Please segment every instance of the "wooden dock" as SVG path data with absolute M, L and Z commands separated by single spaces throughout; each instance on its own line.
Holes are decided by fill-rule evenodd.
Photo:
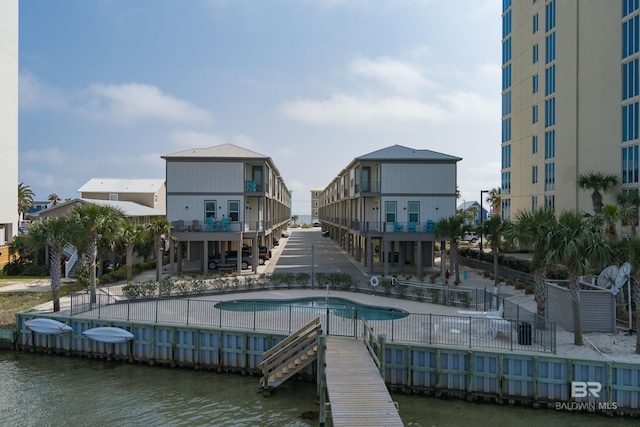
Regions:
M 327 393 L 329 398 L 332 426 L 403 426 L 400 416 L 385 384 L 371 356 L 362 340 L 337 337 L 327 337 L 325 359 L 325 373 Z

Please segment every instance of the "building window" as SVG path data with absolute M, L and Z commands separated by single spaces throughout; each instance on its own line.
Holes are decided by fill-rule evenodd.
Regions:
M 204 204 L 205 214 L 205 218 L 209 218 L 210 217 L 216 219 L 216 214 L 217 216 L 216 209 L 216 201 L 209 201 L 205 200 Z
M 538 151 L 538 137 L 537 135 L 533 135 L 532 138 L 532 154 L 536 154 Z
M 556 120 L 555 115 L 555 98 L 552 98 L 545 100 L 545 128 L 551 127 L 555 125 Z
M 512 0 L 503 0 L 503 10 L 501 11 L 505 12 L 509 7 L 511 7 Z
M 154 204 L 157 204 L 158 202 L 158 195 L 156 194 L 154 194 Z
M 239 201 L 229 201 L 228 204 L 228 216 L 230 220 L 231 221 L 235 221 L 235 222 L 239 221 L 240 203 Z
M 536 33 L 539 29 L 539 15 L 537 12 L 534 16 L 533 14 L 533 33 Z
M 532 92 L 533 94 L 538 93 L 539 87 L 539 78 L 538 74 L 534 74 L 532 80 L 532 87 L 533 85 Z
M 385 202 L 386 223 L 387 222 L 395 222 L 396 220 L 396 202 Z
M 539 47 L 537 43 L 533 46 L 533 62 L 534 64 L 538 62 L 539 58 Z
M 508 115 L 511 114 L 511 91 L 507 91 L 509 92 L 505 92 L 502 96 L 502 115 L 503 117 Z
M 109 194 L 109 200 L 112 201 L 118 201 L 118 194 Z
M 533 124 L 538 123 L 538 106 L 536 105 L 535 104 L 532 108 L 532 122 Z
M 503 15 L 502 22 L 502 31 L 503 29 L 502 37 L 503 39 L 507 37 L 511 33 L 512 29 L 512 16 L 511 11 L 508 11 L 507 13 Z
M 317 206 L 315 207 L 319 206 L 319 204 L 317 200 L 315 201 L 314 202 L 314 206 Z
M 510 194 L 510 184 L 511 172 L 503 172 L 502 175 L 501 193 L 504 195 Z
M 553 130 L 545 132 L 545 159 L 550 159 L 555 157 L 555 130 Z
M 545 50 L 546 48 L 545 54 L 546 64 L 550 63 L 556 59 L 556 36 L 555 38 L 556 33 L 553 32 L 546 36 L 545 41 Z
M 635 183 L 639 183 L 639 157 L 638 144 L 633 146 L 622 148 L 622 184 Z
M 640 0 L 623 0 L 623 14 L 622 16 L 624 17 L 628 15 L 637 10 L 638 10 L 640 4 Z
M 502 90 L 505 90 L 511 87 L 512 83 L 511 70 L 511 64 L 509 64 L 502 69 Z
M 638 109 L 640 103 L 636 102 L 631 104 L 623 106 L 622 117 L 622 138 L 623 142 L 634 140 L 638 139 L 638 126 L 639 114 Z
M 640 41 L 639 33 L 640 29 L 640 17 L 637 15 L 627 21 L 623 22 L 622 27 L 622 53 L 623 59 L 638 52 Z
M 510 199 L 506 198 L 507 199 L 503 198 L 502 200 L 501 198 L 501 207 L 502 219 L 505 220 L 509 220 L 510 218 Z
M 623 86 L 623 100 L 625 100 L 639 95 L 639 77 L 638 62 L 638 58 L 624 64 L 623 65 L 623 76 L 622 80 Z
M 511 118 L 507 118 L 507 119 L 502 121 L 502 142 L 506 142 L 511 140 Z
M 409 202 L 408 205 L 408 218 L 409 222 L 415 222 L 415 223 L 419 222 L 420 212 L 420 206 L 419 202 Z
M 553 195 L 549 195 L 545 196 L 545 209 L 555 209 L 555 196 Z
M 502 43 L 502 63 L 503 65 L 509 62 L 512 58 L 512 46 L 511 37 L 507 39 Z
M 555 93 L 555 79 L 556 81 L 555 65 L 554 65 L 545 69 L 545 96 Z
M 534 184 L 538 183 L 538 166 L 536 165 L 534 166 L 532 166 L 532 184 Z
M 511 145 L 507 145 L 502 147 L 502 167 L 503 169 L 511 167 Z
M 549 163 L 545 164 L 545 191 L 550 191 L 555 190 L 555 163 Z
M 536 209 L 537 211 L 537 196 L 532 196 L 531 201 L 531 209 L 533 213 Z
M 554 28 L 556 24 L 556 4 L 555 0 L 551 0 L 545 7 L 545 32 L 547 32 Z

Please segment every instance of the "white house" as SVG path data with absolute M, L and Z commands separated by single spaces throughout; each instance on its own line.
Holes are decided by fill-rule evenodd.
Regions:
M 388 276 L 390 264 L 401 273 L 407 265 L 421 275 L 425 268 L 434 266 L 434 226 L 439 220 L 456 214 L 457 163 L 461 158 L 423 149 L 416 149 L 395 145 L 356 158 L 343 169 L 340 173 L 322 192 L 320 199 L 320 218 L 323 228 L 329 231 L 329 235 L 360 262 L 367 266 L 370 273 L 374 272 L 374 260 L 383 263 L 384 274 Z
M 237 250 L 245 245 L 251 248 L 253 254 L 257 254 L 259 246 L 273 246 L 273 236 L 280 236 L 281 229 L 289 223 L 290 215 L 291 193 L 271 158 L 231 144 L 224 144 L 206 148 L 195 148 L 162 156 L 166 160 L 167 218 L 173 225 L 172 233 L 178 241 L 178 272 L 182 269 L 183 261 L 196 262 L 202 271 L 208 271 L 208 258 L 215 255 L 223 256 L 228 250 Z M 257 256 L 252 259 L 252 269 L 256 271 L 258 260 Z M 239 272 L 242 258 L 237 256 Z

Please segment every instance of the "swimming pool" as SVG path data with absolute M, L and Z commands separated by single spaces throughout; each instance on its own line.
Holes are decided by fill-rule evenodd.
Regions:
M 403 309 L 388 307 L 367 305 L 355 302 L 347 299 L 332 297 L 327 298 L 323 297 L 315 297 L 311 298 L 305 298 L 282 300 L 257 299 L 253 300 L 236 300 L 220 302 L 215 305 L 216 308 L 223 310 L 241 312 L 264 311 L 280 311 L 292 309 L 303 311 L 318 311 L 319 314 L 329 311 L 333 314 L 345 318 L 365 318 L 368 320 L 385 320 L 398 319 L 407 317 L 410 313 Z

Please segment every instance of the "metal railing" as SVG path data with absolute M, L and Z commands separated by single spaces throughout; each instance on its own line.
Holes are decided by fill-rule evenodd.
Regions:
M 546 319 L 481 289 L 467 289 L 400 283 L 396 287 L 405 286 L 424 290 L 419 300 L 461 308 L 485 311 L 504 305 L 503 319 L 492 321 L 480 315 L 450 315 L 391 312 L 386 318 L 380 320 L 366 319 L 377 334 L 384 334 L 388 342 L 410 342 L 451 345 L 473 348 L 483 348 L 556 353 L 556 323 Z M 357 308 L 346 303 L 341 307 L 328 308 L 304 307 L 280 303 L 268 304 L 238 305 L 237 309 L 219 308 L 213 296 L 198 298 L 170 298 L 154 296 L 138 300 L 107 292 L 97 294 L 97 302 L 91 305 L 89 293 L 72 293 L 71 315 L 98 319 L 216 327 L 276 332 L 289 334 L 317 317 L 321 318 L 323 329 L 328 335 L 360 338 L 362 333 L 362 317 Z

